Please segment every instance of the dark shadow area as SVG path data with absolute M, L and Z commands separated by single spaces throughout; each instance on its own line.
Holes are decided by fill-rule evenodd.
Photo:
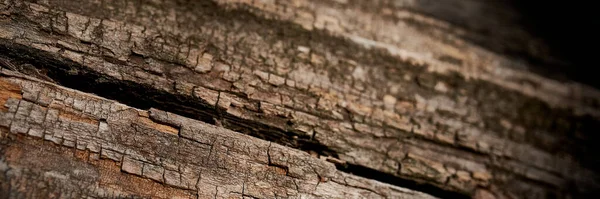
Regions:
M 524 1 L 520 0 L 490 1 L 464 0 L 447 0 L 443 1 L 427 0 L 417 1 L 418 5 L 415 11 L 447 22 L 473 32 L 475 34 L 466 34 L 461 37 L 466 40 L 514 60 L 521 60 L 529 65 L 527 70 L 561 81 L 575 81 L 590 85 L 596 88 L 600 88 L 600 80 L 595 76 L 597 47 L 600 43 L 599 34 L 600 14 L 593 9 L 596 9 L 594 1 L 586 1 L 568 2 L 556 0 L 541 1 L 537 0 Z
M 551 55 L 567 62 L 566 64 L 562 65 L 546 67 L 542 65 L 540 70 L 549 70 L 547 71 L 566 75 L 572 79 L 600 88 L 600 83 L 595 72 L 597 69 L 597 55 L 599 50 L 595 49 L 600 45 L 600 19 L 600 13 L 595 10 L 594 1 L 586 1 L 568 2 L 555 0 L 543 1 L 525 1 L 515 0 L 511 2 L 517 10 L 522 16 L 522 24 L 525 29 L 533 35 L 542 39 L 550 48 Z
M 469 194 L 451 191 L 440 188 L 430 184 L 420 183 L 414 180 L 405 179 L 392 175 L 373 169 L 359 165 L 349 164 L 342 165 L 336 164 L 336 168 L 341 171 L 363 177 L 371 179 L 375 179 L 382 182 L 413 190 L 423 192 L 439 198 L 464 199 L 470 198 Z

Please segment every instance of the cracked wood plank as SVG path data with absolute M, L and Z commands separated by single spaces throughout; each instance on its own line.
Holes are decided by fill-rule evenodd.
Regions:
M 336 170 L 334 165 L 303 152 L 198 121 L 156 109 L 140 110 L 106 99 L 55 85 L 17 76 L 2 76 L 0 81 L 4 82 L 1 93 L 12 93 L 3 106 L 7 109 L 0 111 L 2 140 L 0 145 L 2 174 L 0 178 L 1 195 L 11 198 L 82 197 L 146 197 L 169 198 L 239 198 L 243 197 L 266 198 L 284 197 L 289 198 L 432 198 L 425 194 L 347 174 Z M 70 117 L 60 117 L 67 112 Z M 21 94 L 23 98 L 13 97 Z
M 7 109 L 0 111 L 2 139 L 0 147 L 2 176 L 0 181 L 1 195 L 11 198 L 82 197 L 146 197 L 169 198 L 239 198 L 243 197 L 266 198 L 284 197 L 289 198 L 432 198 L 425 194 L 347 174 L 336 170 L 334 165 L 303 152 L 198 121 L 156 109 L 146 110 L 135 109 L 113 101 L 54 85 L 16 76 L 4 76 L 0 79 L 5 85 L 0 92 L 12 93 L 3 106 Z M 69 117 L 60 117 L 67 112 Z M 22 94 L 23 98 L 13 96 Z
M 479 196 L 489 192 L 500 198 L 524 195 L 533 197 L 565 196 L 598 188 L 592 150 L 596 148 L 594 142 L 583 142 L 598 126 L 597 91 L 579 84 L 563 83 L 509 67 L 513 63 L 499 55 L 468 45 L 456 45 L 464 41 L 454 38 L 450 44 L 404 26 L 391 24 L 389 20 L 379 20 L 388 31 L 381 31 L 377 28 L 363 28 L 374 13 L 360 13 L 354 22 L 346 13 L 330 14 L 331 7 L 302 7 L 315 2 L 305 0 L 293 5 L 254 1 L 184 2 L 172 1 L 148 3 L 138 7 L 135 2 L 105 1 L 101 5 L 91 1 L 16 1 L 4 3 L 7 20 L 2 20 L 0 42 L 4 57 L 19 71 L 41 79 L 51 79 L 68 87 L 99 95 L 145 109 L 155 107 L 281 144 L 315 153 L 340 164 L 357 165 L 402 178 L 473 196 Z M 431 24 L 433 31 L 444 28 L 445 24 L 409 14 L 405 18 Z M 157 122 L 153 128 L 173 133 L 173 129 Z M 153 126 L 149 119 L 139 119 L 142 126 Z M 283 173 L 285 167 L 272 163 L 276 171 Z M 290 19 L 283 12 L 291 11 L 296 18 Z M 405 38 L 395 39 L 393 33 L 400 33 Z M 571 190 L 571 184 L 577 184 L 578 190 Z M 416 43 L 407 43 L 407 38 Z

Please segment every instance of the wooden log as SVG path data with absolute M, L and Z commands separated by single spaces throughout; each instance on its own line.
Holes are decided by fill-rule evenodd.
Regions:
M 427 196 L 414 191 L 403 194 L 394 190 L 399 186 L 441 197 L 493 197 L 497 198 L 526 197 L 575 197 L 593 193 L 598 188 L 595 131 L 600 126 L 598 106 L 600 95 L 596 89 L 578 83 L 557 81 L 519 68 L 521 62 L 478 46 L 464 39 L 486 37 L 423 13 L 409 1 L 403 6 L 386 9 L 369 9 L 341 1 L 192 1 L 137 2 L 129 1 L 33 1 L 11 0 L 3 4 L 0 26 L 0 61 L 8 81 L 22 89 L 40 89 L 45 85 L 76 92 L 83 92 L 112 100 L 129 111 L 122 112 L 102 108 L 103 104 L 66 102 L 58 109 L 75 111 L 62 117 L 89 124 L 90 132 L 115 125 L 134 135 L 157 131 L 163 134 L 132 138 L 101 141 L 90 153 L 131 168 L 113 174 L 150 179 L 201 198 L 218 193 L 252 197 L 390 197 Z M 293 171 L 288 162 L 274 163 L 270 155 L 256 157 L 240 152 L 225 158 L 211 155 L 213 138 L 194 138 L 181 132 L 215 128 L 214 134 L 225 134 L 230 137 L 219 138 L 225 154 L 236 146 L 226 145 L 231 136 L 263 143 L 255 149 L 256 153 L 271 152 L 268 142 L 297 159 Z M 181 165 L 192 163 L 217 173 L 203 185 L 218 187 L 201 189 L 190 184 L 169 184 L 164 175 L 183 175 Z M 23 92 L 20 102 L 10 83 L 4 83 L 4 111 L 16 114 L 21 102 L 48 108 L 60 95 L 48 94 L 44 102 L 35 102 L 42 94 Z M 255 164 L 268 171 L 283 174 L 280 179 L 272 177 L 270 187 L 282 181 L 284 187 L 260 188 L 261 178 L 239 171 L 251 171 Z M 197 141 L 198 146 L 189 150 L 208 150 L 209 157 L 194 159 L 191 154 L 204 153 L 168 146 L 181 144 L 182 137 Z M 7 145 L 23 151 L 38 143 L 24 136 L 11 136 Z M 30 133 L 29 118 L 12 123 L 3 131 Z M 143 153 L 125 160 L 126 149 L 117 146 L 137 143 Z M 339 176 L 350 176 L 362 182 L 360 186 L 350 185 Z M 97 169 L 102 167 L 87 160 L 69 159 Z M 75 136 L 80 131 L 67 129 L 60 133 Z M 47 83 L 27 83 L 22 79 L 34 78 Z M 40 145 L 40 149 L 65 150 L 60 147 Z M 290 185 L 299 180 L 320 185 Z M 150 174 L 134 173 L 147 165 Z M 334 182 L 325 190 L 315 189 L 327 183 L 320 181 Z M 309 160 L 321 162 L 319 168 L 310 167 Z M 184 127 L 182 123 L 197 123 L 203 127 Z M 48 141 L 63 143 L 65 138 L 52 138 Z M 148 193 L 144 196 L 162 197 L 166 195 Z M 364 188 L 365 184 L 376 184 L 377 188 Z M 173 163 L 163 162 L 161 158 L 172 158 Z M 143 148 L 157 141 L 160 146 Z M 102 155 L 105 141 L 109 150 Z M 295 192 L 284 191 L 288 184 Z M 10 111 L 10 103 L 19 103 Z M 333 166 L 316 159 L 328 160 Z M 106 115 L 116 114 L 112 120 Z M 222 179 L 240 179 L 231 182 Z

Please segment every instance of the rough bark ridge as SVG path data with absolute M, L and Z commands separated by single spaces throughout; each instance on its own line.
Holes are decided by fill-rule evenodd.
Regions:
M 302 198 L 423 198 L 429 197 L 522 198 L 561 198 L 591 196 L 600 186 L 596 168 L 600 165 L 596 158 L 600 95 L 597 90 L 578 83 L 554 80 L 526 70 L 526 64 L 470 43 L 488 36 L 435 17 L 435 7 L 420 6 L 412 1 L 381 2 L 300 0 L 296 1 L 113 1 L 5 0 L 0 5 L 0 129 L 2 136 L 0 147 L 0 196 L 9 198 L 40 197 L 89 197 Z M 532 38 L 524 32 L 514 32 L 521 37 Z M 511 43 L 508 48 L 518 48 L 520 44 Z M 464 5 L 479 5 L 470 0 Z

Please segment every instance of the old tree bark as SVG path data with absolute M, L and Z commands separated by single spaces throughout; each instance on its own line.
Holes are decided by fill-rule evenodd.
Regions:
M 445 12 L 494 7 L 477 1 L 456 1 L 443 8 L 411 1 L 298 0 L 294 1 L 224 0 L 219 1 L 47 0 L 2 0 L 0 7 L 0 198 L 103 198 L 107 197 L 202 198 L 560 198 L 592 196 L 599 188 L 594 131 L 598 129 L 600 93 L 596 89 L 571 81 L 558 81 L 527 70 L 528 64 L 503 54 L 506 50 L 519 51 L 542 60 L 548 56 L 532 48 L 545 48 L 532 35 L 516 30 L 475 31 L 489 27 L 469 23 L 472 16 L 486 24 L 496 15 L 508 15 L 512 13 L 465 12 L 465 18 L 445 20 Z M 523 39 L 500 45 L 487 45 L 486 40 L 506 37 Z

